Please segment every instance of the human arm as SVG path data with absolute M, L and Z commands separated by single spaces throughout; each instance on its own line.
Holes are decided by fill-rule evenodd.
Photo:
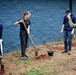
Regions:
M 62 27 L 60 32 L 62 35 L 64 28 L 66 22 L 65 21 L 65 15 L 64 17 Z
M 28 20 L 29 24 L 27 29 L 28 33 L 29 35 L 30 33 L 30 27 L 31 23 L 30 20 Z
M 76 28 L 76 21 L 75 21 L 75 17 L 72 22 L 72 21 L 71 17 L 68 15 L 69 23 L 71 28 L 72 27 L 72 28 Z M 74 22 L 73 22 L 74 21 Z
M 69 23 L 72 28 L 76 28 L 76 23 L 73 23 L 71 19 L 69 19 Z
M 15 22 L 14 25 L 16 25 L 22 22 L 23 22 L 22 18 L 21 20 Z
M 71 34 L 74 34 L 74 27 L 71 32 Z
M 30 34 L 30 24 L 27 29 L 28 34 Z
M 64 29 L 64 25 L 63 23 L 60 33 L 62 34 Z

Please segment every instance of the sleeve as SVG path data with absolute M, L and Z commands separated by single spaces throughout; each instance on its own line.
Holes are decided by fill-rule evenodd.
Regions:
M 29 21 L 29 25 L 31 25 L 30 19 Z
M 3 26 L 4 25 L 0 24 L 0 39 L 2 39 L 2 36 Z
M 63 19 L 63 23 L 65 26 L 65 16 Z
M 20 21 L 22 19 L 17 20 Z M 22 22 L 18 23 L 21 24 L 21 23 Z
M 72 28 L 76 28 L 76 23 L 73 23 L 72 20 L 69 20 L 69 23 Z
M 76 18 L 74 16 L 72 19 L 73 24 L 74 23 L 76 23 Z

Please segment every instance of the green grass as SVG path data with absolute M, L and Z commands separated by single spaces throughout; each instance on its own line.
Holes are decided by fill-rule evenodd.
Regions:
M 24 74 L 23 72 L 23 75 L 60 75 L 58 73 L 54 71 L 50 68 L 45 66 L 42 67 L 37 69 L 33 68 L 31 68 L 28 72 L 27 70 Z
M 29 65 L 31 61 L 30 59 L 26 60 L 22 60 L 21 59 L 17 60 L 14 60 L 13 63 L 16 63 L 14 64 L 19 65 L 21 63 L 23 63 L 25 65 Z
M 31 70 L 25 72 L 23 75 L 42 75 L 40 71 L 40 70 L 32 68 Z

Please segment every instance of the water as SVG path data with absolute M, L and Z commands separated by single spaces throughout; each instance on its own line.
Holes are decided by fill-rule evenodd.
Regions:
M 14 26 L 14 22 L 21 18 L 22 14 L 24 10 L 29 10 L 31 13 L 32 14 L 30 19 L 31 23 L 31 36 L 33 39 L 36 45 L 43 44 L 49 42 L 53 42 L 58 41 L 63 39 L 63 35 L 60 35 L 60 31 L 63 21 L 63 17 L 65 14 L 65 10 L 68 9 L 69 9 L 69 0 L 0 0 L 0 20 L 2 23 L 4 27 L 3 33 L 4 47 L 4 52 L 8 52 L 7 51 L 9 52 L 17 50 L 20 50 L 20 45 L 19 30 L 19 24 L 18 26 Z M 76 5 L 75 7 L 76 3 L 76 0 L 73 0 L 73 12 L 75 16 L 76 14 Z M 30 47 L 31 43 L 30 40 L 28 44 Z

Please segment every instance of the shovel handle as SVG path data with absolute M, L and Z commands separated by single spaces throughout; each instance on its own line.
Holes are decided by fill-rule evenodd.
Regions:
M 36 47 L 29 33 L 28 32 L 25 24 L 23 20 L 23 22 L 24 26 L 26 30 L 30 40 L 31 41 L 34 48 L 36 49 Z
M 29 38 L 32 43 L 33 47 L 36 48 L 36 47 L 30 35 L 29 34 Z

